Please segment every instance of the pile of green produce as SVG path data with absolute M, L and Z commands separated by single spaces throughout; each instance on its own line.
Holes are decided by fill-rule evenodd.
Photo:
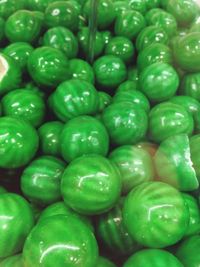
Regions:
M 200 267 L 200 208 L 199 204 L 200 160 L 200 7 L 192 0 L 0 0 L 0 267 Z

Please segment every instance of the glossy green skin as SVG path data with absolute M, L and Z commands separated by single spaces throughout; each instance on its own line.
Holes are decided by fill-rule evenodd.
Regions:
M 17 254 L 19 255 L 12 256 L 5 259 L 0 263 L 1 265 L 1 267 L 22 267 L 23 265 L 22 256 L 21 254 Z
M 181 94 L 189 96 L 199 101 L 200 101 L 200 72 L 196 72 L 198 73 L 186 73 L 183 78 L 180 87 L 180 92 Z
M 78 42 L 75 36 L 71 31 L 64 27 L 60 26 L 49 29 L 44 35 L 42 41 L 44 46 L 48 46 L 53 47 L 59 49 L 65 54 L 67 58 L 71 59 L 76 57 L 78 53 Z
M 28 203 L 24 198 L 16 194 L 9 193 L 0 194 L 0 218 L 1 216 L 0 225 L 0 229 L 1 233 L 0 240 L 1 244 L 0 251 L 0 258 L 11 256 L 21 251 L 23 247 L 26 238 L 34 225 L 34 219 L 33 212 Z
M 111 31 L 101 31 L 101 34 L 105 44 L 106 46 L 111 39 L 112 37 L 112 35 Z
M 137 11 L 143 14 L 144 15 L 146 13 L 147 9 L 146 1 L 142 0 L 128 0 L 128 3 L 131 8 L 132 9 Z
M 145 18 L 147 25 L 151 25 L 152 19 L 152 17 L 156 14 L 161 12 L 165 12 L 163 9 L 159 8 L 154 8 L 150 9 L 147 13 L 146 11 Z
M 145 0 L 147 10 L 155 8 L 158 8 L 160 5 L 161 0 Z
M 148 100 L 146 96 L 141 92 L 137 90 L 128 89 L 124 90 L 120 89 L 121 90 L 117 90 L 116 94 L 114 95 L 113 100 L 114 103 L 121 102 L 131 102 L 143 109 L 147 112 L 149 112 L 150 108 L 150 105 Z
M 140 32 L 146 25 L 146 24 L 145 20 L 143 16 L 140 12 L 132 10 L 124 12 L 123 13 L 117 16 L 115 23 L 114 32 L 115 30 L 115 35 L 119 36 L 123 36 L 128 38 L 132 40 L 135 39 Z
M 145 28 L 139 33 L 139 34 L 136 40 L 136 47 L 138 51 L 140 51 L 152 44 L 157 43 L 161 43 L 167 45 L 168 43 L 168 36 L 166 32 L 165 32 L 163 28 L 156 26 L 149 26 Z
M 38 136 L 36 130 L 28 123 L 18 118 L 8 117 L 1 117 L 0 120 L 0 158 L 1 156 L 0 167 L 3 168 L 17 168 L 23 166 L 29 162 L 34 156 L 38 148 Z
M 52 156 L 43 156 L 36 159 L 29 164 L 24 170 L 21 177 L 21 189 L 24 195 L 32 202 L 41 205 L 47 205 L 55 202 L 61 199 L 60 184 L 61 179 L 65 166 L 64 162 L 59 159 Z
M 26 3 L 27 1 L 26 5 L 28 9 L 33 10 L 44 12 L 48 5 L 51 3 L 55 2 L 55 0 L 27 0 Z
M 160 12 L 156 12 L 150 16 L 148 18 L 148 24 L 151 25 L 155 25 L 163 28 L 168 35 L 169 37 L 173 37 L 176 33 L 177 29 L 177 23 L 175 17 L 171 14 L 167 12 L 161 10 Z
M 112 4 L 114 4 L 114 10 L 116 17 L 116 18 L 122 14 L 123 13 L 129 10 L 130 8 L 128 2 L 129 1 L 116 1 Z
M 57 156 L 61 156 L 60 149 L 60 135 L 63 129 L 64 125 L 59 121 L 50 121 L 52 122 L 47 122 L 41 126 L 38 130 L 38 132 L 40 143 L 40 149 L 42 150 L 42 154 L 47 155 Z
M 29 91 L 25 89 L 18 89 L 13 91 L 12 91 L 5 95 L 2 100 L 2 110 L 4 115 L 23 119 L 29 122 L 32 126 L 36 127 L 40 126 L 43 121 L 45 114 L 45 103 L 43 99 L 38 95 L 34 92 Z
M 189 211 L 187 206 L 179 191 L 167 184 L 159 182 L 147 182 L 138 186 L 129 193 L 125 200 L 123 211 L 123 216 L 125 225 L 130 234 L 138 243 L 151 248 L 163 248 L 177 243 L 184 235 L 187 229 L 189 221 Z
M 110 106 L 111 100 L 112 102 L 112 97 L 108 94 L 102 91 L 100 91 L 98 92 L 99 98 L 99 112 L 102 112 L 109 104 Z
M 164 102 L 153 107 L 149 114 L 149 133 L 151 140 L 152 140 L 159 143 L 160 142 L 171 136 L 184 133 L 190 135 L 192 134 L 194 125 L 193 119 L 191 115 L 187 112 L 185 108 L 180 105 L 168 102 Z
M 153 162 L 149 153 L 143 149 L 132 146 L 120 146 L 112 151 L 110 155 L 109 154 L 109 159 L 117 166 L 121 174 L 122 180 L 122 191 L 125 195 L 126 194 L 139 184 L 153 180 L 154 176 L 154 171 Z
M 60 139 L 61 149 L 61 153 L 65 161 L 69 162 L 81 156 L 91 154 L 96 154 L 106 156 L 108 152 L 109 146 L 109 137 L 106 129 L 102 123 L 98 120 L 92 117 L 88 116 L 80 116 L 73 119 L 66 123 L 61 134 Z
M 73 216 L 85 223 L 92 231 L 94 231 L 93 226 L 89 218 L 85 216 L 79 214 L 75 212 L 70 208 L 63 202 L 57 202 L 55 203 L 50 205 L 42 211 L 41 215 L 40 216 L 38 222 L 39 223 L 47 218 L 54 216 L 60 215 Z
M 174 16 L 180 26 L 185 26 L 190 24 L 195 18 L 198 13 L 198 7 L 196 1 L 184 0 L 168 0 L 166 4 L 166 10 Z
M 184 267 L 198 267 L 200 264 L 200 254 L 196 252 L 199 250 L 200 242 L 200 237 L 199 235 L 195 235 L 191 237 L 190 237 L 182 242 L 179 246 L 178 249 L 176 253 L 176 255 L 182 263 L 183 263 Z
M 153 43 L 153 44 L 147 47 L 140 52 L 137 58 L 137 63 L 138 69 L 142 71 L 145 68 L 152 64 L 160 62 L 165 63 L 172 65 L 173 62 L 173 58 L 171 49 L 167 46 L 163 44 L 159 43 Z
M 5 26 L 5 34 L 7 38 L 8 38 L 10 42 L 26 42 L 31 43 L 36 40 L 39 36 L 41 29 L 42 24 L 41 23 L 40 19 L 34 14 L 36 13 L 26 10 L 19 10 L 10 16 L 7 20 Z
M 99 0 L 97 5 L 97 9 L 98 11 L 96 20 L 97 26 L 100 29 L 105 29 L 109 27 L 113 22 L 115 18 L 115 13 L 113 1 L 109 0 Z M 83 13 L 84 15 L 87 19 L 89 22 L 89 18 L 91 13 L 91 0 L 87 0 L 83 8 Z
M 121 93 L 119 94 L 123 93 L 122 94 L 126 91 L 128 92 L 132 92 L 134 89 L 134 91 L 138 89 L 138 83 L 135 81 L 128 80 L 120 84 L 116 91 L 116 94 Z
M 138 82 L 139 78 L 138 69 L 135 67 L 131 67 L 130 69 L 129 67 L 128 74 L 128 80 L 135 81 L 133 82 Z
M 122 216 L 123 199 L 122 198 L 113 209 L 108 212 L 103 214 L 98 217 L 97 218 L 96 229 L 97 235 L 105 247 L 107 249 L 111 252 L 116 253 L 116 252 L 121 255 L 129 255 L 139 249 L 140 246 L 134 241 L 126 229 L 124 225 L 124 222 Z
M 86 57 L 88 56 L 89 52 L 88 50 L 89 48 L 88 44 L 89 40 L 89 28 L 87 27 L 82 27 L 78 33 L 77 36 L 79 43 L 79 45 L 81 49 L 85 56 Z M 105 43 L 104 39 L 101 33 L 97 31 L 94 43 L 94 57 L 96 57 L 102 54 L 104 49 Z
M 71 79 L 77 79 L 86 81 L 91 83 L 94 84 L 94 73 L 93 69 L 89 63 L 81 59 L 76 58 L 69 61 L 69 74 Z
M 131 266 L 138 267 L 169 267 L 167 266 L 174 267 L 184 267 L 180 261 L 172 254 L 166 251 L 158 249 L 146 249 L 138 252 L 133 255 L 127 260 L 123 266 L 124 267 L 133 267 Z
M 97 264 L 95 267 L 116 267 L 116 265 L 106 258 L 102 257 L 99 257 Z
M 192 235 L 197 234 L 200 232 L 200 212 L 197 200 L 192 196 L 188 194 L 184 193 L 182 193 L 182 195 L 185 201 L 186 202 L 189 209 L 190 218 L 188 228 L 185 234 L 185 236 L 188 236 Z
M 133 43 L 127 38 L 125 37 L 115 37 L 110 40 L 105 49 L 105 54 L 117 56 L 122 59 L 125 63 L 132 62 L 134 58 L 134 53 L 135 51 Z
M 178 64 L 180 68 L 188 72 L 196 72 L 200 71 L 200 63 L 199 65 L 200 59 L 200 32 L 193 32 L 195 33 L 190 33 L 183 37 L 178 39 L 175 46 L 173 47 L 173 51 L 176 63 Z
M 4 94 L 10 91 L 19 87 L 21 82 L 22 77 L 21 76 L 22 74 L 20 68 L 16 62 L 15 61 L 15 60 L 8 56 L 2 53 L 0 53 L 0 71 L 2 76 L 0 79 L 0 95 Z
M 96 81 L 99 85 L 105 88 L 115 88 L 118 86 L 126 79 L 127 73 L 126 65 L 124 63 L 119 57 L 111 55 L 106 55 L 97 59 L 94 63 L 93 68 L 95 73 Z
M 24 9 L 25 5 L 25 1 L 21 0 L 23 1 L 15 0 L 4 0 L 6 1 L 1 1 L 0 4 L 0 16 L 4 18 L 5 19 L 6 19 L 12 14 L 18 10 L 23 9 Z
M 79 213 L 89 215 L 100 214 L 105 212 L 112 208 L 115 204 L 119 198 L 121 191 L 121 177 L 119 172 L 115 166 L 107 159 L 99 155 L 87 155 L 79 158 L 70 163 L 67 168 L 66 168 L 62 177 L 61 188 L 62 195 L 65 203 L 74 210 Z
M 144 138 L 147 130 L 148 120 L 146 112 L 140 107 L 130 102 L 117 102 L 119 103 L 114 103 L 109 106 L 104 110 L 102 118 L 103 122 L 107 129 L 111 139 L 112 143 L 119 145 L 127 145 L 134 144 Z M 141 123 L 142 120 L 142 125 Z
M 39 266 L 48 267 L 52 266 L 52 263 L 56 263 L 57 267 L 69 266 L 70 267 L 94 267 L 97 262 L 98 256 L 98 248 L 97 243 L 93 234 L 89 228 L 80 220 L 72 216 L 68 217 L 69 216 L 60 215 L 56 216 L 47 218 L 36 226 L 32 231 L 25 243 L 23 251 L 23 257 L 25 265 L 31 267 Z
M 192 191 L 199 188 L 199 184 L 191 159 L 189 141 L 187 134 L 180 134 L 178 135 L 174 135 L 168 138 L 160 144 L 155 156 L 155 164 L 157 172 L 161 181 L 168 183 L 180 190 L 185 191 Z
M 190 139 L 190 144 L 191 156 L 194 168 L 199 181 L 200 181 L 200 163 L 199 150 L 200 138 L 200 134 L 196 134 L 198 135 L 193 135 Z
M 147 96 L 150 101 L 155 102 L 160 102 L 165 101 L 169 99 L 173 96 L 174 96 L 178 88 L 179 84 L 179 77 L 175 69 L 170 65 L 165 63 L 159 62 L 150 65 L 144 69 L 141 73 L 139 77 L 139 87 L 142 92 Z
M 58 26 L 63 26 L 67 28 L 72 31 L 76 31 L 78 29 L 79 17 L 79 12 L 75 6 L 73 2 L 69 1 L 54 1 L 54 2 L 48 5 L 45 11 L 45 24 L 46 24 L 48 28 L 50 28 Z
M 200 115 L 199 117 L 200 111 L 200 103 L 195 99 L 189 96 L 174 96 L 174 97 L 170 99 L 170 102 L 183 106 L 193 117 L 194 122 L 194 126 L 195 132 L 200 132 Z
M 72 79 L 62 83 L 59 85 L 53 95 L 53 110 L 59 119 L 66 121 L 75 117 L 82 115 L 88 115 L 95 114 L 98 110 L 99 104 L 99 100 L 98 93 L 93 85 L 85 81 L 76 79 Z
M 22 71 L 26 71 L 27 66 L 27 62 L 30 55 L 33 51 L 34 49 L 29 43 L 21 42 L 17 42 L 9 45 L 5 48 L 3 52 L 8 56 L 12 57 L 19 65 L 22 70 Z
M 29 73 L 34 81 L 38 84 L 43 86 L 54 87 L 69 77 L 68 70 L 69 64 L 67 59 L 64 53 L 59 50 L 55 48 L 49 47 L 40 47 L 35 49 L 33 53 L 30 56 L 28 60 L 28 69 Z
M 3 18 L 0 17 L 0 42 L 4 39 L 5 35 L 5 31 L 4 30 L 5 26 L 5 22 Z

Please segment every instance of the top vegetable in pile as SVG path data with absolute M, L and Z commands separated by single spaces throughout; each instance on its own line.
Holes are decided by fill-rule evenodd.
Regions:
M 47 0 L 0 0 L 0 94 L 1 98 L 0 141 L 0 267 L 112 267 L 116 266 L 131 267 L 200 267 L 200 221 L 199 198 L 200 164 L 200 8 L 191 0 L 95 0 L 65 0 L 61 1 Z M 91 16 L 95 14 L 96 7 L 97 15 L 96 20 Z

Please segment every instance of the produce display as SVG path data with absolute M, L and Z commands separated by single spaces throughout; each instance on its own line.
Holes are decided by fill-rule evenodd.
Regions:
M 200 6 L 196 0 L 0 0 L 0 267 L 200 267 L 200 80 Z

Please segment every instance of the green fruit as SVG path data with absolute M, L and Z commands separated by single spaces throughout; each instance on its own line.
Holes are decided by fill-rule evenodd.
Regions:
M 76 79 L 74 79 L 61 83 L 53 94 L 53 110 L 60 120 L 66 121 L 75 117 L 82 115 L 86 115 L 95 114 L 98 110 L 99 104 L 99 100 L 98 93 L 93 85 L 85 81 Z
M 65 166 L 64 162 L 57 158 L 50 156 L 43 156 L 36 159 L 29 164 L 24 170 L 21 177 L 21 189 L 24 195 L 32 202 L 41 205 L 47 205 L 55 202 L 61 199 L 60 184 L 61 179 L 63 171 Z
M 109 41 L 110 41 L 112 37 L 112 33 L 109 31 L 101 31 L 101 34 L 104 41 L 104 44 L 107 45 Z M 114 5 L 116 3 L 115 1 Z
M 159 143 L 160 142 L 171 136 L 183 133 L 190 135 L 192 134 L 193 130 L 194 124 L 192 116 L 188 113 L 186 109 L 180 105 L 168 102 L 164 102 L 162 103 L 157 105 L 153 107 L 149 114 L 149 132 L 150 138 L 154 141 Z
M 132 9 L 137 11 L 144 15 L 146 13 L 147 9 L 146 1 L 142 0 L 128 0 L 128 3 L 131 8 Z
M 129 10 L 129 5 L 127 1 L 116 1 L 112 4 L 114 4 L 114 11 L 117 19 L 118 16 L 121 16 L 121 14 Z
M 48 30 L 44 35 L 42 41 L 43 45 L 59 49 L 65 54 L 67 58 L 71 59 L 76 57 L 78 53 L 78 42 L 75 36 L 71 31 L 64 27 L 60 26 L 56 27 L 54 27 Z
M 133 43 L 127 38 L 125 37 L 115 37 L 111 39 L 106 46 L 105 50 L 105 54 L 110 55 L 118 56 L 120 58 L 126 63 L 128 62 L 132 62 L 134 59 L 134 53 L 135 51 Z
M 77 58 L 69 61 L 69 74 L 71 79 L 77 79 L 86 81 L 90 83 L 94 84 L 94 72 L 90 64 L 85 61 L 81 59 L 77 59 Z
M 137 81 L 128 80 L 120 84 L 116 91 L 116 94 L 121 93 L 119 94 L 126 92 L 132 92 L 134 89 L 134 91 L 138 89 L 138 86 Z
M 23 119 L 29 122 L 32 126 L 36 127 L 40 126 L 44 118 L 45 112 L 45 104 L 43 99 L 38 95 L 34 92 L 29 91 L 25 89 L 18 89 L 10 92 L 2 98 L 2 107 L 3 113 L 5 116 L 9 116 Z
M 161 143 L 156 153 L 155 158 L 155 164 L 157 172 L 161 181 L 168 183 L 180 190 L 185 191 L 192 191 L 199 188 L 199 184 L 191 159 L 189 143 L 188 135 L 184 134 L 180 134 L 178 135 L 174 135 L 168 138 Z
M 0 194 L 4 193 L 8 192 L 7 191 L 4 187 L 0 186 Z
M 65 161 L 69 162 L 81 156 L 91 154 L 96 154 L 106 156 L 108 152 L 109 146 L 109 137 L 107 132 L 103 124 L 98 120 L 92 117 L 88 116 L 80 116 L 73 119 L 66 123 L 63 129 L 61 136 L 60 135 L 61 151 L 62 155 Z
M 138 51 L 140 51 L 149 46 L 155 43 L 168 44 L 168 36 L 166 32 L 165 32 L 163 28 L 156 26 L 149 26 L 145 28 L 139 33 L 139 34 L 136 41 L 136 47 Z
M 28 69 L 29 73 L 34 81 L 40 85 L 51 87 L 56 87 L 57 85 L 63 81 L 68 79 L 69 75 L 68 70 L 69 64 L 67 59 L 63 53 L 59 50 L 51 47 L 40 47 L 36 49 L 33 52 L 30 56 L 28 60 Z
M 69 266 L 70 267 L 82 266 L 87 267 L 93 267 L 96 265 L 98 257 L 98 248 L 97 243 L 93 234 L 88 227 L 82 221 L 78 219 L 73 216 L 67 217 L 69 216 L 60 215 L 56 216 L 47 218 L 36 226 L 31 232 L 26 241 L 23 251 L 24 266 L 35 267 L 40 265 L 46 267 L 50 266 L 55 263 L 57 267 Z
M 149 65 L 141 73 L 139 77 L 139 87 L 142 92 L 147 96 L 150 101 L 155 102 L 159 102 L 167 100 L 171 98 L 176 92 L 178 88 L 179 84 L 179 77 L 175 69 L 168 64 L 160 62 Z
M 200 101 L 200 72 L 196 72 L 198 73 L 186 73 L 183 78 L 180 87 L 180 92 L 181 94 L 189 96 L 199 101 Z
M 99 257 L 96 267 L 116 267 L 116 265 L 109 260 L 103 257 Z
M 103 87 L 108 88 L 114 88 L 116 87 L 126 79 L 127 73 L 126 67 L 124 63 L 119 57 L 111 55 L 106 55 L 99 58 L 94 62 L 94 66 L 93 66 L 97 83 Z
M 112 102 L 112 97 L 108 94 L 102 91 L 100 91 L 98 92 L 99 98 L 99 112 L 102 112 L 109 104 L 110 106 L 111 100 Z
M 123 36 L 128 38 L 132 40 L 136 38 L 143 28 L 145 28 L 146 24 L 145 20 L 143 16 L 140 12 L 132 10 L 128 10 L 118 15 L 115 22 L 115 26 L 114 31 L 115 31 L 115 35 L 119 36 Z
M 177 243 L 184 235 L 187 229 L 189 220 L 189 211 L 181 194 L 179 191 L 167 184 L 159 182 L 147 182 L 138 186 L 130 192 L 125 200 L 123 211 L 123 216 L 125 225 L 130 234 L 138 243 L 151 248 L 163 248 Z
M 22 256 L 21 254 L 17 254 L 19 255 L 12 256 L 5 259 L 0 263 L 1 265 L 1 267 L 22 267 L 23 265 Z
M 25 5 L 25 1 L 21 0 L 20 1 L 18 0 L 5 0 L 0 2 L 0 16 L 4 18 L 5 19 L 6 19 L 11 15 L 17 11 L 17 10 L 24 9 Z
M 26 42 L 31 43 L 35 41 L 39 36 L 40 35 L 41 29 L 42 24 L 40 19 L 39 19 L 35 13 L 27 10 L 20 10 L 18 11 L 17 11 L 8 18 L 5 25 L 5 34 L 7 38 L 8 38 L 10 42 Z
M 147 9 L 151 9 L 159 7 L 160 5 L 161 0 L 145 0 L 146 5 Z
M 109 210 L 115 205 L 119 198 L 121 191 L 121 178 L 119 173 L 116 167 L 107 159 L 99 155 L 88 155 L 76 159 L 70 163 L 66 169 L 62 177 L 61 189 L 63 198 L 65 203 L 74 210 L 82 214 L 91 215 L 103 213 Z
M 34 225 L 34 218 L 33 213 L 27 201 L 22 197 L 16 194 L 9 193 L 0 194 L 0 232 L 1 230 L 0 241 L 1 245 L 0 250 L 0 258 L 4 258 L 15 254 L 21 251 L 23 247 L 26 238 Z
M 49 4 L 46 9 L 45 12 L 45 24 L 46 24 L 48 28 L 50 28 L 58 26 L 63 26 L 67 28 L 72 31 L 76 31 L 78 29 L 79 17 L 79 12 L 75 6 L 74 3 L 69 0 L 70 1 L 55 1 Z
M 5 23 L 4 19 L 0 17 L 0 42 L 4 40 L 5 36 Z
M 131 67 L 130 69 L 129 67 L 128 74 L 128 80 L 133 81 L 137 83 L 139 79 L 138 70 L 136 67 Z
M 119 103 L 114 103 L 109 106 L 104 110 L 102 119 L 104 124 L 106 127 L 110 136 L 112 142 L 118 145 L 127 145 L 134 144 L 138 142 L 145 137 L 147 129 L 148 120 L 146 112 L 140 107 L 130 102 L 117 102 Z
M 183 267 L 183 266 L 179 260 L 172 254 L 166 251 L 158 249 L 146 249 L 138 252 L 133 255 L 127 260 L 123 266 L 124 267 L 133 267 L 131 266 L 138 267 L 169 267 L 167 266 L 174 267 Z
M 190 143 L 191 157 L 194 168 L 199 181 L 200 181 L 200 158 L 199 154 L 200 138 L 200 134 L 196 134 L 198 135 L 193 135 L 190 139 Z
M 122 146 L 113 150 L 109 156 L 109 158 L 118 168 L 121 174 L 122 180 L 122 191 L 125 195 L 126 194 L 131 191 L 134 187 L 142 183 L 147 182 L 153 180 L 154 176 L 154 171 L 153 162 L 149 153 L 143 149 L 132 146 Z
M 42 152 L 44 155 L 61 156 L 60 149 L 60 135 L 63 129 L 64 125 L 59 121 L 50 121 L 52 122 L 47 122 L 41 126 L 38 130 L 38 133 L 40 141 L 40 148 Z
M 0 158 L 1 156 L 0 167 L 3 168 L 17 168 L 26 165 L 34 156 L 38 148 L 38 136 L 36 131 L 29 123 L 18 118 L 6 117 L 1 117 L 0 120 Z
M 33 10 L 44 12 L 48 5 L 51 3 L 55 2 L 55 0 L 27 0 L 26 3 L 27 1 L 26 5 L 28 9 Z

